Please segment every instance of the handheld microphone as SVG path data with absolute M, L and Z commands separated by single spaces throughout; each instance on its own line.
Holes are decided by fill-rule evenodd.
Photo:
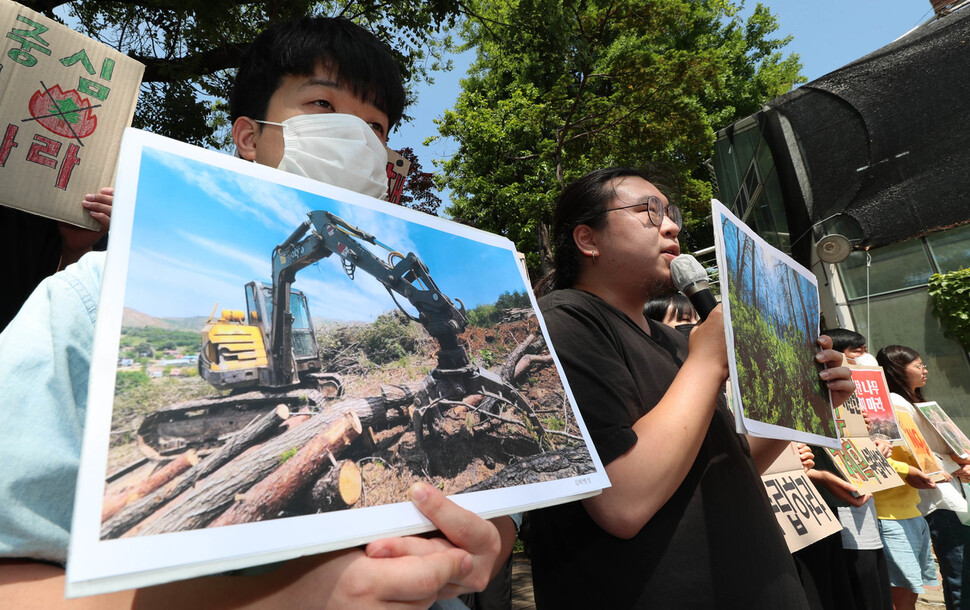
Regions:
M 702 321 L 706 319 L 710 312 L 717 306 L 718 302 L 709 288 L 708 275 L 702 265 L 693 257 L 687 254 L 682 254 L 673 259 L 670 264 L 670 269 L 673 282 L 676 288 L 687 296 L 698 313 Z

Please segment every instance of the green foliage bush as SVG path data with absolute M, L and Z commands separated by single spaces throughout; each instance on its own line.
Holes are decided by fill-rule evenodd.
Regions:
M 362 327 L 359 338 L 360 346 L 365 355 L 374 363 L 380 365 L 395 361 L 418 350 L 418 337 L 407 319 L 395 312 L 381 314 L 372 324 Z
M 494 304 L 484 304 L 467 311 L 466 315 L 470 324 L 482 328 L 489 328 L 494 326 L 501 320 L 505 310 L 510 309 L 531 307 L 531 302 L 527 293 L 516 291 L 510 292 L 506 291 L 499 296 Z
M 198 351 L 201 339 L 199 333 L 190 331 L 163 329 L 156 327 L 147 327 L 139 328 L 127 327 L 122 330 L 120 342 L 121 347 L 132 347 L 147 344 L 157 349 L 186 349 L 190 351 Z
M 930 277 L 928 284 L 928 291 L 933 303 L 933 313 L 940 321 L 943 327 L 945 336 L 959 341 L 965 349 L 970 350 L 970 267 L 945 274 L 935 274 Z
M 738 299 L 732 298 L 730 304 L 735 346 L 738 353 L 737 372 L 746 415 L 750 418 L 799 430 L 834 435 L 834 423 L 830 416 L 823 421 L 812 406 L 811 398 L 820 405 L 822 390 L 815 366 L 806 366 L 804 346 L 807 339 L 790 327 L 780 339 L 759 311 Z
M 124 392 L 139 387 L 149 385 L 150 379 L 146 373 L 142 371 L 118 371 L 116 377 L 115 396 Z

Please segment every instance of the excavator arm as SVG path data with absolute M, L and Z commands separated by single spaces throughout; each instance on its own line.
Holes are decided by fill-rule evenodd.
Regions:
M 273 251 L 273 319 L 271 335 L 271 350 L 277 382 L 286 381 L 294 384 L 298 381 L 296 368 L 292 354 L 291 335 L 292 316 L 289 310 L 289 293 L 298 271 L 335 253 L 341 258 L 345 272 L 353 279 L 356 268 L 365 271 L 385 287 L 396 303 L 395 293 L 407 299 L 419 314 L 416 319 L 401 308 L 405 314 L 422 325 L 439 344 L 437 371 L 468 370 L 470 364 L 467 354 L 458 341 L 467 324 L 464 307 L 459 299 L 458 306 L 438 288 L 424 262 L 412 252 L 405 256 L 380 243 L 376 238 L 327 211 L 312 211 L 304 223 Z M 383 261 L 363 246 L 363 241 L 389 250 L 388 262 Z

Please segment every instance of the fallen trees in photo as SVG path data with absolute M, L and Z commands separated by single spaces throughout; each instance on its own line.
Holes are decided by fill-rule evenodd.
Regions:
M 101 539 L 117 538 L 155 512 L 171 500 L 189 489 L 196 481 L 209 475 L 250 447 L 259 442 L 289 417 L 289 409 L 284 405 L 278 405 L 275 409 L 253 420 L 250 424 L 228 440 L 225 445 L 189 470 L 175 483 L 161 488 L 130 505 L 109 520 L 102 519 Z
M 254 485 L 228 509 L 211 523 L 210 527 L 252 522 L 273 517 L 302 489 L 316 478 L 333 459 L 332 455 L 341 451 L 357 438 L 362 430 L 360 420 L 353 411 L 348 411 L 321 431 L 271 474 Z
M 102 521 L 111 517 L 130 504 L 157 490 L 171 481 L 190 468 L 198 463 L 199 457 L 195 451 L 190 450 L 177 456 L 133 488 L 121 492 L 117 494 L 105 497 L 102 507 Z
M 510 464 L 491 477 L 465 489 L 461 493 L 501 488 L 561 479 L 590 473 L 595 470 L 589 453 L 585 447 L 573 447 L 556 451 L 545 452 Z
M 363 479 L 360 467 L 353 460 L 335 461 L 331 455 L 332 466 L 323 473 L 309 489 L 304 500 L 304 505 L 308 512 L 327 512 L 346 509 L 352 507 L 360 500 L 363 490 Z

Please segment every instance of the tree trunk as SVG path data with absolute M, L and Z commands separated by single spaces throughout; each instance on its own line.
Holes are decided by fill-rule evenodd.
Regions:
M 190 450 L 176 457 L 163 467 L 157 470 L 133 488 L 105 498 L 103 502 L 102 515 L 102 522 L 119 512 L 127 505 L 140 499 L 156 490 L 175 478 L 199 462 L 198 456 L 194 450 Z
M 346 509 L 357 503 L 361 496 L 363 487 L 362 474 L 356 463 L 351 460 L 344 460 L 324 472 L 311 487 L 307 494 L 306 505 L 308 512 L 327 512 Z
M 552 452 L 542 453 L 509 465 L 491 477 L 462 491 L 461 493 L 494 489 L 554 480 L 591 473 L 595 470 L 591 458 L 585 447 L 574 447 Z
M 375 402 L 384 403 L 380 397 L 348 400 L 332 403 L 326 411 L 316 415 L 302 425 L 287 431 L 242 454 L 202 481 L 175 501 L 169 503 L 162 509 L 164 513 L 153 517 L 151 521 L 129 531 L 125 536 L 146 535 L 202 528 L 232 504 L 236 494 L 243 493 L 278 467 L 284 454 L 305 445 L 321 431 L 325 429 L 349 412 L 357 413 L 357 408 L 365 408 Z
M 350 411 L 322 431 L 271 474 L 257 483 L 231 507 L 208 526 L 213 527 L 258 521 L 272 517 L 279 513 L 297 493 L 311 483 L 328 464 L 332 453 L 336 454 L 348 446 L 362 431 L 361 422 L 354 412 Z
M 530 333 L 510 354 L 507 358 L 501 370 L 500 375 L 503 380 L 508 381 L 512 381 L 517 363 L 525 354 L 536 338 L 535 333 Z
M 132 504 L 107 521 L 103 517 L 101 533 L 101 539 L 117 538 L 189 488 L 199 480 L 207 476 L 240 454 L 249 447 L 261 441 L 266 435 L 289 417 L 289 409 L 284 405 L 278 405 L 275 409 L 256 419 L 228 440 L 226 444 L 187 472 L 176 484 L 163 487 Z
M 552 365 L 554 361 L 551 355 L 524 355 L 516 365 L 513 375 L 513 382 L 519 379 L 523 375 L 534 368 Z

